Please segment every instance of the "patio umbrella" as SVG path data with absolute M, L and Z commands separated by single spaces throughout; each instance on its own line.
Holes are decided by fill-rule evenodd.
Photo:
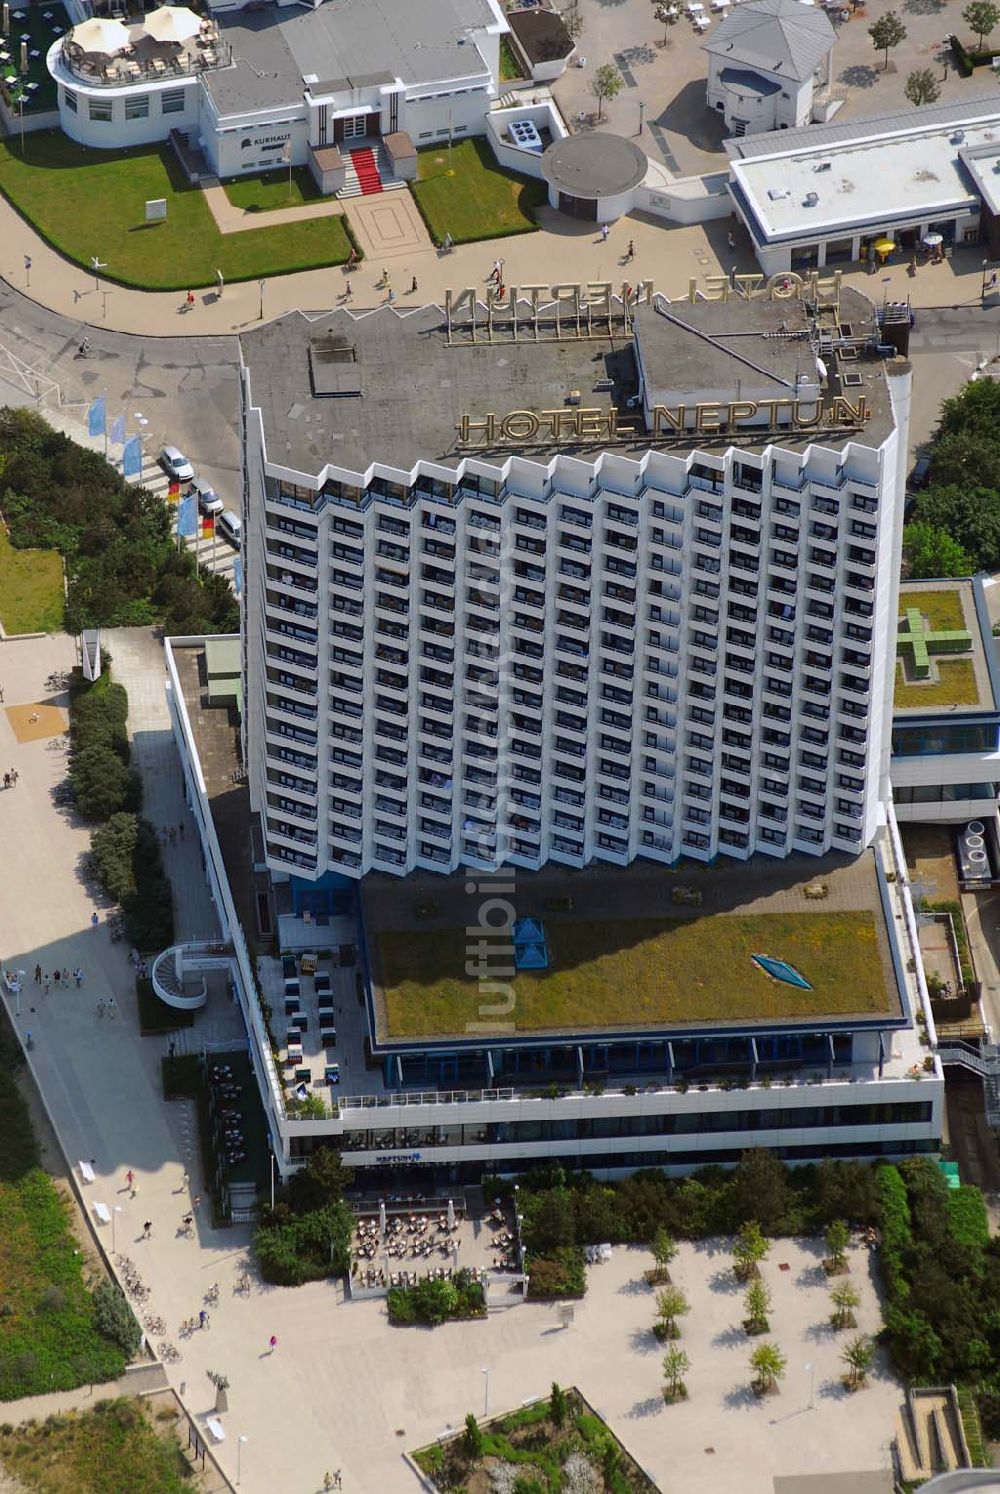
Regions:
M 72 39 L 85 53 L 113 55 L 119 52 L 129 45 L 131 38 L 128 30 L 119 20 L 93 17 L 73 28 Z
M 379 1208 L 379 1227 L 380 1237 L 384 1238 L 387 1225 L 387 1213 L 386 1206 L 384 1201 L 380 1201 Z
M 942 234 L 935 232 L 930 232 L 924 236 L 923 241 L 924 245 L 932 248 L 940 246 L 944 242 Z
M 894 240 L 884 237 L 877 240 L 873 246 L 875 250 L 880 256 L 884 258 L 895 251 L 897 246 Z
M 161 43 L 182 43 L 197 35 L 201 27 L 201 18 L 185 6 L 164 5 L 146 17 L 143 26 L 145 33 Z
M 449 1231 L 453 1231 L 455 1227 L 455 1211 L 453 1201 L 449 1198 L 447 1210 L 447 1223 Z

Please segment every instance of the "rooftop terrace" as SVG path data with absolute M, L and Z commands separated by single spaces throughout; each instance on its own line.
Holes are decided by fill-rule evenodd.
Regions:
M 901 1007 L 872 850 L 854 860 L 841 857 L 773 863 L 762 859 L 738 868 L 686 868 L 674 875 L 638 868 L 517 873 L 514 893 L 466 892 L 467 878 L 410 879 L 405 891 L 372 878 L 364 886 L 379 1041 L 463 1037 L 495 1028 L 512 1036 L 611 1034 L 829 1024 L 901 1018 Z M 509 940 L 494 936 L 484 980 L 508 983 L 515 997 L 510 1011 L 491 1019 L 504 1002 L 466 968 L 478 959 L 478 908 L 490 896 L 509 897 L 517 916 L 541 919 L 549 956 L 548 969 L 506 972 L 512 958 Z M 770 977 L 753 959 L 756 954 L 787 962 L 807 981 L 809 989 Z

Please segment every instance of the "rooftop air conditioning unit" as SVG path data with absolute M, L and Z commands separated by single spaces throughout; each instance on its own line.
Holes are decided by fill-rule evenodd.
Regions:
M 802 203 L 803 207 L 814 207 L 818 204 L 819 200 L 818 194 L 811 190 L 804 198 Z

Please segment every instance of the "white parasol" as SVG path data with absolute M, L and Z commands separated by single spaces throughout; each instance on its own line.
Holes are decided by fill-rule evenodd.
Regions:
M 111 56 L 121 51 L 130 44 L 131 37 L 127 27 L 115 19 L 93 17 L 73 28 L 72 39 L 85 53 L 100 54 Z
M 182 43 L 197 35 L 201 28 L 201 18 L 185 6 L 165 5 L 154 11 L 145 18 L 143 28 L 147 34 L 159 42 L 170 43 Z

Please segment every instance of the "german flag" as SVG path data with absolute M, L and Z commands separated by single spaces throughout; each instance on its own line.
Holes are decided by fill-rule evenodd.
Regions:
M 203 516 L 201 522 L 201 534 L 202 538 L 210 538 L 214 536 L 215 528 L 215 521 L 214 516 Z
M 179 481 L 175 479 L 170 479 L 168 486 L 168 499 L 172 502 L 178 502 L 180 494 L 180 485 Z

